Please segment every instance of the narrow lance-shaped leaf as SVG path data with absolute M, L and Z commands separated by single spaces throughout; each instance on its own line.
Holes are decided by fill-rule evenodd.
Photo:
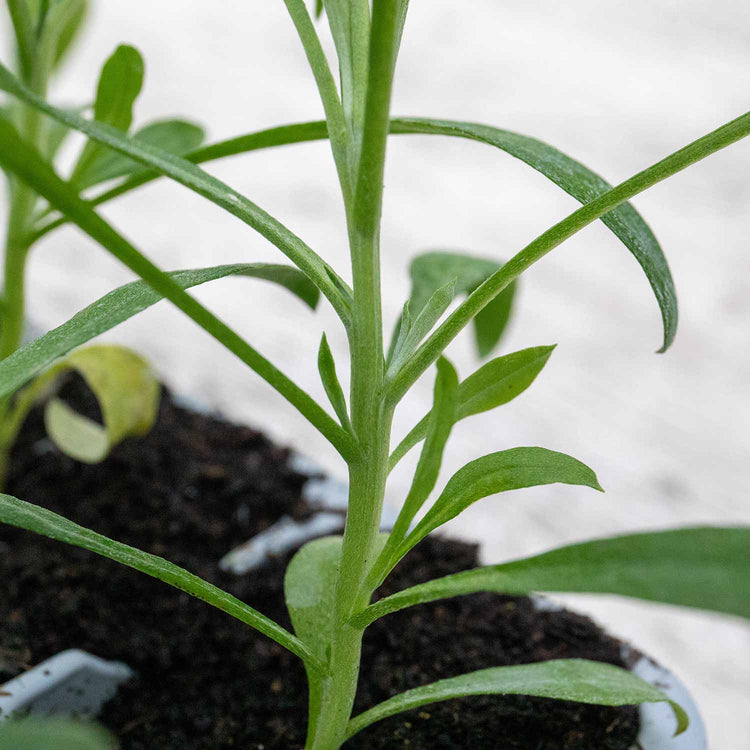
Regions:
M 201 127 L 193 123 L 177 119 L 169 119 L 155 122 L 145 126 L 133 135 L 133 140 L 181 156 L 198 148 L 204 140 L 205 132 Z M 106 181 L 146 170 L 141 164 L 121 154 L 105 148 L 101 155 L 89 170 L 86 184 L 80 187 L 89 187 Z
M 75 351 L 55 369 L 73 369 L 81 375 L 96 398 L 102 414 L 103 426 L 78 413 L 59 398 L 52 398 L 45 407 L 45 424 L 48 434 L 63 452 L 77 460 L 86 463 L 97 463 L 106 458 L 112 448 L 126 438 L 142 436 L 149 432 L 155 421 L 159 407 L 160 385 L 149 363 L 135 352 L 120 346 L 96 345 Z
M 126 133 L 132 123 L 134 103 L 142 88 L 144 69 L 143 59 L 138 51 L 132 46 L 120 45 L 104 64 L 100 75 L 94 107 L 94 118 L 97 122 L 111 126 Z M 79 189 L 83 189 L 99 181 L 97 174 L 100 161 L 107 156 L 107 148 L 90 140 L 85 145 L 72 173 L 71 180 Z
M 370 28 L 370 0 L 324 0 L 326 12 L 337 53 L 341 83 L 342 101 L 347 119 L 356 131 L 361 125 L 364 115 L 364 93 L 366 89 Z
M 318 362 L 318 369 L 327 395 L 343 427 L 351 431 L 351 425 L 344 393 L 337 375 L 335 362 L 324 333 L 319 347 Z
M 114 290 L 82 310 L 65 323 L 22 347 L 0 363 L 0 398 L 11 394 L 34 376 L 53 364 L 58 358 L 160 301 L 164 297 L 143 281 L 135 281 Z M 170 272 L 169 276 L 180 288 L 186 289 L 229 276 L 237 275 L 265 279 L 279 283 L 297 295 L 313 308 L 317 302 L 318 291 L 300 271 L 291 267 L 271 264 L 231 264 L 214 267 Z
M 88 11 L 88 0 L 20 0 L 28 8 L 34 29 L 35 47 L 33 51 L 34 65 L 42 67 L 52 72 L 57 68 L 72 46 L 80 31 Z
M 6 68 L 0 64 L 0 88 L 51 117 L 85 134 L 95 141 L 104 145 L 168 176 L 220 206 L 259 232 L 289 257 L 328 298 L 341 319 L 347 324 L 350 313 L 350 299 L 342 295 L 341 289 L 346 289 L 346 285 L 338 278 L 339 284 L 334 284 L 330 278 L 337 275 L 317 254 L 287 228 L 238 192 L 203 171 L 190 162 L 163 150 L 133 140 L 116 128 L 103 123 L 85 120 L 74 113 L 61 110 L 50 105 L 25 86 Z M 13 141 L 11 132 L 4 132 L 3 140 Z M 23 170 L 28 180 L 31 164 Z M 7 153 L 3 159 L 7 162 L 11 155 Z M 26 147 L 26 157 L 30 156 Z M 39 165 L 33 165 L 36 171 Z
M 505 594 L 525 594 L 535 591 L 611 594 L 724 613 L 750 619 L 750 527 L 697 527 L 626 535 L 573 544 L 538 555 L 497 565 L 482 567 L 443 577 L 402 591 L 376 602 L 355 618 L 355 624 L 363 628 L 378 618 L 409 606 L 445 598 L 479 592 L 493 592 Z
M 544 366 L 552 353 L 554 346 L 543 346 L 526 349 L 496 358 L 488 362 L 463 381 L 459 386 L 456 419 L 458 421 L 472 415 L 493 409 L 510 401 L 528 388 Z M 427 414 L 407 435 L 399 444 L 390 457 L 389 466 L 391 470 L 411 448 L 423 439 L 427 432 L 430 414 Z
M 435 290 L 426 302 L 412 309 L 412 301 L 407 302 L 406 311 L 402 317 L 403 324 L 399 322 L 395 344 L 389 359 L 389 372 L 396 372 L 407 358 L 414 352 L 421 341 L 433 327 L 450 305 L 456 294 L 456 281 L 455 277 Z
M 527 245 L 481 285 L 444 321 L 401 369 L 389 388 L 389 402 L 397 403 L 421 374 L 435 361 L 450 343 L 491 300 L 525 271 L 586 226 L 621 206 L 628 200 L 716 152 L 741 140 L 750 134 L 750 111 L 707 134 L 636 174 L 578 209 L 548 229 Z
M 407 337 L 411 330 L 412 324 L 408 300 L 403 306 L 401 316 L 397 319 L 393 333 L 390 340 L 388 351 L 386 357 L 386 367 L 390 369 L 391 364 L 397 352 L 402 350 Z
M 88 0 L 57 0 L 48 11 L 45 26 L 45 33 L 50 33 L 54 35 L 53 66 L 58 67 L 74 44 L 86 20 L 88 12 Z
M 0 722 L 0 750 L 116 750 L 118 744 L 114 737 L 100 727 L 71 720 L 42 718 L 36 717 L 9 721 Z
M 588 203 L 610 190 L 612 186 L 597 174 L 557 149 L 539 140 L 512 132 L 474 123 L 416 118 L 397 118 L 392 121 L 392 132 L 443 135 L 469 139 L 492 145 L 521 160 L 541 173 L 582 203 Z M 600 218 L 626 246 L 641 266 L 648 279 L 661 310 L 664 331 L 663 352 L 672 342 L 676 332 L 678 313 L 676 294 L 672 277 L 661 247 L 647 224 L 630 204 L 624 203 Z
M 410 297 L 411 312 L 414 316 L 422 309 L 435 290 L 452 280 L 456 281 L 455 294 L 469 294 L 502 266 L 502 262 L 463 253 L 434 251 L 419 255 L 411 262 L 409 271 L 412 283 L 412 289 Z M 511 284 L 474 318 L 475 338 L 479 357 L 488 356 L 497 345 L 508 323 L 517 284 Z
M 404 692 L 353 718 L 348 726 L 346 735 L 348 739 L 366 727 L 387 717 L 429 704 L 461 697 L 498 694 L 503 695 L 526 695 L 607 706 L 629 705 L 650 702 L 669 702 L 677 722 L 676 735 L 687 729 L 689 719 L 683 708 L 671 700 L 659 689 L 627 671 L 609 664 L 579 659 L 563 659 L 523 665 L 490 668 L 439 681 Z
M 424 447 L 418 463 L 414 478 L 397 523 L 392 534 L 397 538 L 404 536 L 410 524 L 429 496 L 437 482 L 444 452 L 455 418 L 458 396 L 458 378 L 455 368 L 444 356 L 437 361 L 437 375 L 434 389 L 433 406 Z
M 437 376 L 435 382 L 433 397 L 433 406 L 430 416 L 426 439 L 411 486 L 383 552 L 373 567 L 368 582 L 373 589 L 380 585 L 394 563 L 393 556 L 400 543 L 404 538 L 414 518 L 427 500 L 437 481 L 446 444 L 454 423 L 458 397 L 458 376 L 452 364 L 442 356 L 437 363 Z
M 352 194 L 350 149 L 352 135 L 332 72 L 306 4 L 307 0 L 284 0 L 288 12 L 298 34 L 316 84 L 326 118 L 325 128 L 329 139 L 344 199 L 347 204 Z
M 476 501 L 493 494 L 510 490 L 555 483 L 560 483 L 585 486 L 602 491 L 594 472 L 583 463 L 565 454 L 537 447 L 521 447 L 490 454 L 467 464 L 454 474 L 432 507 L 398 549 L 398 558 L 400 558 L 432 531 L 451 520 Z
M 276 623 L 226 592 L 164 559 L 110 539 L 48 510 L 5 494 L 0 494 L 0 522 L 37 533 L 65 543 L 83 548 L 132 568 L 164 582 L 212 605 L 259 631 L 300 657 L 311 668 L 318 669 L 322 666 L 304 643 Z
M 31 14 L 27 0 L 7 0 L 6 4 L 13 28 L 16 41 L 16 47 L 20 68 L 27 78 L 32 68 L 35 52 L 35 38 L 34 19 Z

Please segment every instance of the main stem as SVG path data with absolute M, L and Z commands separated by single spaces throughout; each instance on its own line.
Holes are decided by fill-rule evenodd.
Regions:
M 371 590 L 363 585 L 376 556 L 376 546 L 387 477 L 392 410 L 385 409 L 383 394 L 384 368 L 380 295 L 378 232 L 369 237 L 358 234 L 355 229 L 351 234 L 354 284 L 351 403 L 352 423 L 361 447 L 359 456 L 349 467 L 349 507 L 342 545 L 342 558 L 336 594 L 333 631 L 330 646 L 329 673 L 315 685 L 311 684 L 310 727 L 307 747 L 311 750 L 334 750 L 342 744 L 354 701 L 359 671 L 363 630 L 348 623 L 352 615 L 369 604 Z
M 336 595 L 327 676 L 310 682 L 310 714 L 307 750 L 337 750 L 344 741 L 355 698 L 364 630 L 350 624 L 351 616 L 368 605 L 372 592 L 366 583 L 368 573 L 376 558 L 376 549 L 388 470 L 390 435 L 393 410 L 386 402 L 380 278 L 380 226 L 386 142 L 389 127 L 392 80 L 400 27 L 403 23 L 402 0 L 374 0 L 373 4 L 365 114 L 359 143 L 354 201 L 347 200 L 347 216 L 352 263 L 353 289 L 352 325 L 350 335 L 351 365 L 351 421 L 360 446 L 359 456 L 349 464 L 349 502 Z
M 359 457 L 349 465 L 349 505 L 342 546 L 342 559 L 337 587 L 328 676 L 311 686 L 310 718 L 308 750 L 335 750 L 343 743 L 355 696 L 359 671 L 363 630 L 348 624 L 351 616 L 368 605 L 372 592 L 363 585 L 377 554 L 375 547 L 378 535 L 387 478 L 392 410 L 386 407 L 384 396 L 384 362 L 380 284 L 379 229 L 376 221 L 371 232 L 363 232 L 350 222 L 350 237 L 353 272 L 353 322 L 351 336 L 351 419 L 360 447 Z

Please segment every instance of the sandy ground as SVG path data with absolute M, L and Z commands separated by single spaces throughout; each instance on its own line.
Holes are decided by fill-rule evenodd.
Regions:
M 557 342 L 559 347 L 531 391 L 498 412 L 468 420 L 455 430 L 441 479 L 477 455 L 513 445 L 539 445 L 571 453 L 596 469 L 607 495 L 558 486 L 527 490 L 479 502 L 451 526 L 451 533 L 481 541 L 487 562 L 532 553 L 568 541 L 625 531 L 704 523 L 750 523 L 747 483 L 750 453 L 750 254 L 750 142 L 740 143 L 648 192 L 635 201 L 661 240 L 671 263 L 681 301 L 681 325 L 676 344 L 665 357 L 652 354 L 660 342 L 659 313 L 636 262 L 603 226 L 590 227 L 527 273 L 504 351 Z M 557 2 L 414 0 L 395 93 L 395 112 L 484 122 L 543 138 L 613 180 L 621 180 L 749 108 L 750 6 L 741 0 L 633 0 Z M 180 113 L 206 123 L 213 139 L 321 115 L 319 103 L 283 3 L 190 0 L 131 3 L 96 2 L 89 35 L 55 85 L 57 102 L 89 101 L 101 62 L 121 40 L 137 45 L 147 58 L 147 83 L 138 107 L 138 121 Z M 408 292 L 406 265 L 411 254 L 426 248 L 463 248 L 503 259 L 576 207 L 574 201 L 527 166 L 479 144 L 413 136 L 393 139 L 388 164 L 383 239 L 385 310 L 389 330 Z M 682 675 L 703 708 L 713 748 L 746 748 L 750 730 L 750 629 L 739 621 L 652 605 L 601 598 L 569 597 L 575 604 Z M 326 443 L 272 391 L 176 312 L 163 305 L 106 337 L 140 348 L 175 388 L 267 430 L 342 475 L 343 467 Z M 162 267 L 172 269 L 236 261 L 279 260 L 278 252 L 235 220 L 178 186 L 163 181 L 107 207 L 104 213 Z M 327 145 L 313 144 L 254 154 L 210 168 L 290 226 L 345 275 L 349 275 L 341 209 Z M 339 362 L 346 360 L 345 334 L 325 305 L 314 315 L 271 285 L 234 279 L 197 293 L 291 376 L 323 400 L 314 360 L 321 329 L 326 331 Z M 56 325 L 130 275 L 75 230 L 65 229 L 48 238 L 34 253 L 29 278 L 32 317 L 44 326 Z M 429 406 L 431 378 L 423 378 L 396 416 L 396 435 L 402 435 Z M 468 336 L 451 346 L 450 354 L 464 376 L 477 367 Z M 394 473 L 388 496 L 395 504 L 405 495 L 413 455 Z

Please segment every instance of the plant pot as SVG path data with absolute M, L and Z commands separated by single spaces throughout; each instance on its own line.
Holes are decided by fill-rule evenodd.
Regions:
M 74 716 L 80 719 L 93 719 L 98 716 L 102 706 L 114 697 L 120 685 L 136 676 L 126 664 L 118 662 L 107 662 L 82 651 L 71 649 L 50 658 L 0 687 L 0 721 L 7 718 L 31 715 L 48 716 Z M 707 742 L 700 714 L 688 691 L 675 675 L 643 655 L 638 655 L 625 645 L 623 649 L 626 661 L 633 661 L 632 672 L 660 688 L 687 710 L 690 717 L 690 727 L 682 736 L 669 738 L 674 722 L 671 710 L 666 706 L 645 704 L 639 709 L 640 728 L 634 750 L 706 750 Z
M 0 558 L 0 578 L 9 589 L 0 599 L 0 652 L 6 661 L 0 679 L 13 677 L 6 662 L 37 663 L 66 648 L 80 648 L 107 660 L 127 661 L 141 678 L 123 685 L 117 697 L 105 706 L 100 720 L 121 734 L 123 749 L 153 747 L 185 750 L 232 747 L 299 749 L 305 707 L 304 673 L 298 661 L 284 650 L 233 619 L 158 582 L 78 550 L 11 529 L 0 529 L 0 542 L 9 552 Z M 234 576 L 215 562 L 288 515 L 300 523 L 312 519 L 313 509 L 302 493 L 309 479 L 294 469 L 306 468 L 253 431 L 177 408 L 166 394 L 157 426 L 146 439 L 121 445 L 103 466 L 82 466 L 62 457 L 45 442 L 39 414 L 32 415 L 14 457 L 9 489 L 109 535 L 167 557 L 223 587 L 288 626 L 281 590 L 284 568 L 292 550 L 270 558 L 250 575 Z M 417 684 L 485 666 L 546 658 L 587 657 L 627 665 L 633 656 L 584 617 L 556 608 L 542 607 L 529 598 L 481 594 L 421 606 L 392 615 L 374 624 L 365 637 L 360 703 L 363 708 Z M 586 747 L 579 740 L 580 731 L 599 733 L 592 746 L 604 750 L 612 736 L 611 727 L 636 734 L 636 710 L 593 707 L 516 697 L 507 699 L 489 697 L 441 704 L 380 722 L 354 738 L 346 748 L 398 748 L 467 747 Z M 384 593 L 477 564 L 476 551 L 471 545 L 428 538 L 388 580 Z M 673 721 L 668 708 L 658 723 L 661 744 L 638 739 L 645 750 L 705 750 L 698 714 L 691 729 L 692 744 L 669 744 Z M 553 734 L 531 745 L 525 739 L 541 724 Z M 88 497 L 87 503 L 70 504 L 70 497 Z M 671 675 L 658 672 L 654 679 L 673 681 Z M 516 733 L 516 739 L 500 737 L 499 730 Z M 651 731 L 646 709 L 642 732 Z M 481 726 L 490 735 L 482 743 Z M 85 394 L 77 407 L 85 410 Z

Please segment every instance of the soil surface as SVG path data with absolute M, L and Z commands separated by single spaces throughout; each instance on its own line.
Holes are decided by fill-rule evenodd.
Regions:
M 232 618 L 162 583 L 84 551 L 0 525 L 0 683 L 61 650 L 75 646 L 105 658 L 127 661 L 140 675 L 106 706 L 101 720 L 120 737 L 122 750 L 298 750 L 303 747 L 307 689 L 301 664 L 284 649 Z M 40 413 L 31 415 L 14 454 L 8 492 L 65 515 L 104 534 L 172 560 L 220 586 L 290 628 L 281 590 L 286 559 L 273 560 L 255 574 L 237 577 L 222 573 L 215 563 L 223 554 L 287 513 L 300 518 L 310 511 L 300 496 L 306 478 L 288 467 L 288 453 L 253 430 L 180 408 L 165 391 L 157 425 L 146 439 L 126 441 L 100 466 L 84 466 L 61 455 L 45 436 Z M 559 658 L 584 657 L 621 665 L 620 645 L 585 617 L 566 611 L 537 611 L 528 598 L 478 594 L 407 609 L 378 621 L 366 633 L 356 709 L 357 713 L 403 690 L 476 669 Z M 533 698 L 492 696 L 449 701 L 396 716 L 368 728 L 344 745 L 347 750 L 432 750 L 440 748 L 483 750 L 628 750 L 634 743 L 638 727 L 637 709 L 597 707 Z M 383 586 L 381 595 L 478 564 L 475 546 L 431 537 L 414 550 Z M 73 382 L 67 396 L 93 417 L 97 409 Z

